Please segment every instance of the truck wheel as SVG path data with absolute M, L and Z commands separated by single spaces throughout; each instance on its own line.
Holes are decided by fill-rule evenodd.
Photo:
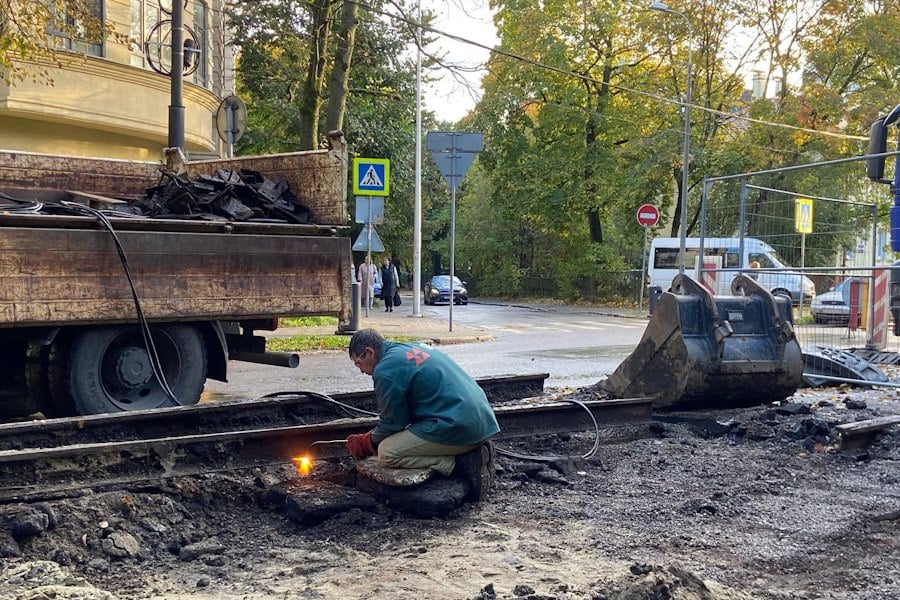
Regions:
M 196 404 L 205 384 L 207 368 L 207 353 L 201 334 L 190 325 L 169 324 L 150 326 L 164 377 L 178 401 L 173 401 L 164 391 L 153 371 L 149 356 L 139 326 L 100 327 L 86 330 L 75 337 L 71 347 L 70 387 L 77 414 L 93 414 Z

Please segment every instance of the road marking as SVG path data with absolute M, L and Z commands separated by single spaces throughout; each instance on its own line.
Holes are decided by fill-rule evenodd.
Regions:
M 644 328 L 646 326 L 641 323 L 617 323 L 590 321 L 569 322 L 551 321 L 545 324 L 539 325 L 527 323 L 523 324 L 509 325 L 496 327 L 496 330 L 506 332 L 518 334 L 522 334 L 535 331 L 546 331 L 560 333 L 571 333 L 575 330 L 586 331 L 599 331 L 611 329 L 631 330 Z

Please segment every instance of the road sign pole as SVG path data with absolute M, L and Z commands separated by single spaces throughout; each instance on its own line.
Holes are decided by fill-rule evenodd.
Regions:
M 234 116 L 233 108 L 229 105 L 226 108 L 226 131 L 227 135 L 226 146 L 226 158 L 233 158 Z
M 643 227 L 644 231 L 642 250 L 642 264 L 639 285 L 640 290 L 639 295 L 639 311 L 642 311 L 644 287 L 646 276 L 645 274 L 646 270 L 648 227 Z
M 451 221 L 450 244 L 450 291 L 449 314 L 449 332 L 453 331 L 454 281 L 455 283 L 455 227 L 456 205 L 456 191 L 455 150 L 454 144 L 451 151 L 451 171 L 454 175 L 451 176 Z
M 367 226 L 367 245 L 368 268 L 369 270 L 368 277 L 370 280 L 373 276 L 371 270 L 371 264 L 373 266 L 371 248 L 371 237 L 373 224 L 372 223 L 372 202 L 369 202 L 368 207 L 368 214 L 366 228 Z M 366 303 L 366 317 L 369 317 L 369 294 L 374 282 L 368 286 L 365 292 Z
M 659 220 L 659 211 L 653 204 L 643 204 L 638 209 L 636 215 L 636 219 L 638 223 L 644 230 L 642 250 L 642 261 L 639 298 L 639 310 L 642 310 L 644 286 L 646 277 L 645 274 L 646 269 L 648 228 L 656 226 Z
M 483 134 L 477 133 L 445 132 L 429 132 L 426 136 L 426 144 L 434 159 L 441 173 L 447 181 L 451 191 L 451 221 L 450 244 L 450 290 L 449 323 L 451 333 L 453 324 L 452 319 L 454 294 L 455 264 L 455 232 L 456 190 L 458 182 L 462 179 L 478 152 L 482 151 L 484 146 Z

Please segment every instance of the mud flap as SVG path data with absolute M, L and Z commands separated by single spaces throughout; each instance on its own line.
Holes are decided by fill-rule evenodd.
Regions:
M 601 386 L 617 397 L 654 397 L 654 407 L 734 407 L 755 405 L 780 400 L 794 393 L 801 383 L 803 359 L 794 330 L 790 300 L 773 296 L 749 277 L 739 274 L 732 283 L 730 296 L 713 296 L 708 290 L 686 275 L 678 275 L 673 282 L 672 289 L 662 295 L 638 346 Z

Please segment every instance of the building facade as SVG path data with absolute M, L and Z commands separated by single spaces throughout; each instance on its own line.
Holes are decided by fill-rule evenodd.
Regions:
M 99 40 L 79 40 L 48 26 L 46 30 L 48 41 L 59 51 L 53 64 L 35 66 L 49 71 L 53 83 L 28 78 L 10 85 L 0 82 L 0 149 L 72 155 L 157 161 L 168 141 L 168 113 L 171 102 L 170 77 L 171 0 L 87 0 L 96 4 L 95 13 L 110 32 Z M 222 98 L 233 90 L 233 58 L 228 44 L 224 10 L 225 0 L 184 0 L 184 13 L 186 61 L 182 103 L 185 108 L 185 150 L 193 156 L 220 156 L 223 150 L 215 124 L 215 114 Z

